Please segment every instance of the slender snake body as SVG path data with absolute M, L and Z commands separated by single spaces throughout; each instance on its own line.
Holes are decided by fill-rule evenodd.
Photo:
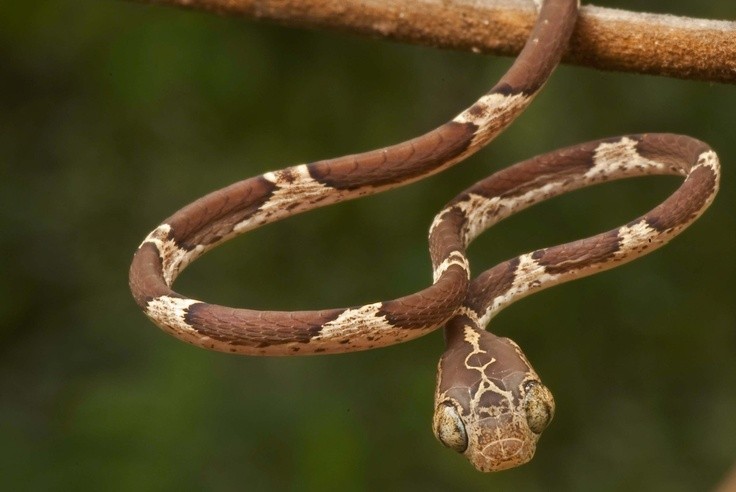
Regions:
M 145 314 L 164 330 L 185 341 L 207 349 L 247 355 L 297 355 L 356 351 L 385 346 L 416 338 L 445 325 L 446 350 L 440 359 L 435 400 L 434 433 L 443 444 L 464 454 L 481 471 L 495 471 L 525 463 L 533 456 L 538 438 L 554 414 L 554 400 L 516 343 L 483 330 L 492 317 L 506 306 L 533 292 L 622 264 L 660 247 L 690 224 L 710 205 L 718 188 L 719 166 L 717 157 L 706 144 L 686 136 L 667 134 L 633 135 L 591 142 L 541 155 L 499 171 L 460 194 L 435 217 L 428 236 L 435 282 L 424 290 L 398 299 L 347 308 L 295 312 L 263 311 L 225 307 L 189 298 L 171 290 L 174 280 L 185 267 L 207 251 L 240 234 L 294 214 L 401 186 L 441 171 L 471 155 L 499 134 L 525 109 L 559 62 L 575 23 L 578 0 L 546 0 L 523 52 L 499 82 L 486 94 L 452 120 L 422 136 L 384 149 L 291 167 L 241 181 L 211 193 L 182 208 L 151 232 L 136 251 L 130 270 L 130 285 L 134 298 Z M 465 251 L 469 243 L 488 227 L 533 204 L 596 183 L 651 174 L 672 174 L 684 177 L 684 182 L 670 197 L 647 214 L 619 228 L 592 237 L 524 254 L 502 263 L 472 279 Z

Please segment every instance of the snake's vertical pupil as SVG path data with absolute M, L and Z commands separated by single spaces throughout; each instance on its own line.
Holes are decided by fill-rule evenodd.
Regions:
M 467 449 L 468 443 L 467 435 L 464 424 L 455 406 L 450 402 L 447 401 L 440 404 L 436 409 L 434 417 L 434 431 L 435 435 L 442 444 L 458 452 L 462 453 Z
M 538 381 L 532 381 L 525 386 L 526 394 L 524 400 L 524 407 L 529 428 L 536 434 L 540 434 L 544 431 L 551 421 L 554 415 L 554 407 L 555 409 L 554 399 L 549 389 Z

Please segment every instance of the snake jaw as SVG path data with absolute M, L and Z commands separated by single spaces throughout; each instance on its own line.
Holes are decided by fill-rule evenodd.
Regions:
M 507 414 L 498 418 L 485 419 L 478 422 L 475 428 L 475 442 L 466 450 L 465 455 L 477 470 L 484 472 L 500 471 L 518 466 L 530 461 L 535 452 L 538 435 L 529 432 L 523 421 L 513 414 Z

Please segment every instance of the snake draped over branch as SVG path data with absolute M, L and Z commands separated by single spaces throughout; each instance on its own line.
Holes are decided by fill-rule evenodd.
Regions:
M 171 290 L 174 280 L 185 267 L 209 250 L 238 235 L 295 214 L 402 186 L 449 168 L 479 150 L 505 129 L 530 103 L 560 61 L 576 21 L 578 0 L 545 0 L 523 51 L 496 86 L 451 120 L 421 136 L 378 150 L 298 165 L 252 177 L 213 192 L 180 209 L 149 234 L 135 252 L 128 279 L 136 303 L 154 323 L 177 338 L 207 349 L 246 355 L 300 355 L 368 350 L 414 339 L 444 326 L 446 349 L 439 362 L 433 429 L 441 443 L 465 455 L 479 471 L 496 471 L 523 464 L 532 458 L 539 437 L 554 415 L 554 399 L 518 346 L 512 341 L 484 330 L 493 315 L 522 297 L 557 284 L 617 266 L 660 247 L 698 218 L 712 201 L 718 189 L 719 165 L 716 155 L 706 144 L 687 136 L 668 134 L 631 135 L 594 141 L 544 154 L 501 170 L 458 195 L 435 217 L 428 235 L 434 282 L 423 290 L 400 298 L 345 308 L 289 312 L 231 308 L 194 299 Z M 621 227 L 587 238 L 526 253 L 501 263 L 471 279 L 465 248 L 485 229 L 527 207 L 569 191 L 612 180 L 653 174 L 682 176 L 682 186 L 651 211 Z

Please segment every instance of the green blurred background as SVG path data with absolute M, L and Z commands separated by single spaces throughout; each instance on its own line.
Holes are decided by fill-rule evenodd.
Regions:
M 196 349 L 160 332 L 136 308 L 127 289 L 127 270 L 134 248 L 157 223 L 196 197 L 237 180 L 291 164 L 370 149 L 414 136 L 448 119 L 492 85 L 511 60 L 259 24 L 246 20 L 121 1 L 31 1 L 6 3 L 0 11 L 0 209 L 3 259 L 0 286 L 0 490 L 425 490 L 708 490 L 736 462 L 736 218 L 736 137 L 736 87 L 561 67 L 531 109 L 489 148 L 454 169 L 410 187 L 287 220 L 227 244 L 187 270 L 177 285 L 179 291 L 224 304 L 281 309 L 331 307 L 389 298 L 418 290 L 431 281 L 425 234 L 435 212 L 455 194 L 487 174 L 526 157 L 585 140 L 632 132 L 661 131 L 691 134 L 712 144 L 724 165 L 721 195 L 703 218 L 665 249 L 617 270 L 540 293 L 508 309 L 495 319 L 491 329 L 518 340 L 556 396 L 558 412 L 532 463 L 511 471 L 485 476 L 435 440 L 430 427 L 436 362 L 443 349 L 441 332 L 392 348 L 353 354 L 305 358 L 244 358 Z M 601 231 L 625 222 L 654 206 L 677 186 L 677 179 L 648 178 L 582 191 L 537 207 L 492 229 L 472 246 L 471 259 L 475 272 L 522 252 Z M 627 0 L 611 6 L 723 19 L 736 19 L 734 0 L 660 2 Z

